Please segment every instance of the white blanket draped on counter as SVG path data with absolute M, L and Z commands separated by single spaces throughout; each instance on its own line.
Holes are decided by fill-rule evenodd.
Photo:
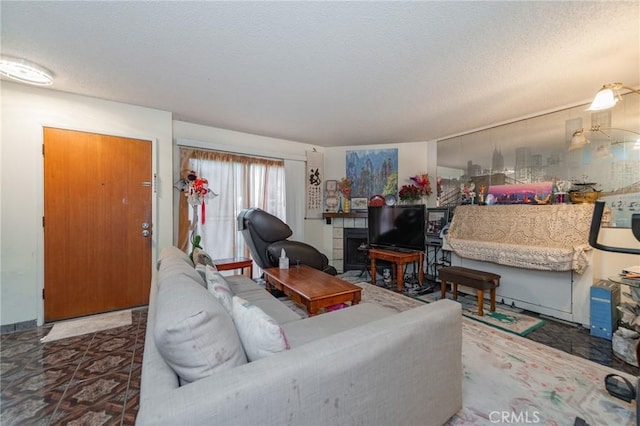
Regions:
M 455 253 L 462 257 L 523 268 L 553 271 L 566 271 L 573 270 L 580 274 L 586 270 L 589 261 L 586 252 L 592 248 L 588 243 L 589 230 L 593 211 L 593 204 L 560 204 L 558 205 L 509 205 L 479 206 L 465 205 L 456 207 L 455 212 L 447 237 L 448 241 Z

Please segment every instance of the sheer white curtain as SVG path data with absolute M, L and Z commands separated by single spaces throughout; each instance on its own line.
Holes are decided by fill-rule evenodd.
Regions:
M 181 171 L 195 170 L 199 177 L 207 179 L 211 190 L 219 195 L 215 198 L 208 200 L 205 207 L 204 224 L 199 216 L 195 232 L 202 237 L 200 245 L 215 259 L 222 258 L 249 256 L 243 237 L 238 231 L 237 216 L 243 208 L 258 207 L 286 221 L 285 175 L 284 162 L 280 160 L 260 158 L 206 150 L 180 147 Z M 193 224 L 193 210 L 182 197 L 180 204 L 179 231 L 180 247 L 190 253 L 191 247 L 190 240 L 190 228 Z M 259 276 L 258 268 L 254 268 L 254 275 Z

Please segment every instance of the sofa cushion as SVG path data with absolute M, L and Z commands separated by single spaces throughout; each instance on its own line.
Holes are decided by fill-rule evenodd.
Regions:
M 384 307 L 380 305 L 369 303 L 363 303 L 340 310 L 334 311 L 292 322 L 282 325 L 287 337 L 291 348 L 295 348 L 300 346 L 352 328 L 360 326 L 382 318 L 396 314 L 393 310 Z
M 158 272 L 158 286 L 160 287 L 164 286 L 167 282 L 171 283 L 180 277 L 185 276 L 200 284 L 202 287 L 206 287 L 206 283 L 203 277 L 198 273 L 190 262 L 188 263 L 178 256 L 173 256 L 164 258 L 161 263 Z
M 158 286 L 156 317 L 154 337 L 158 351 L 180 378 L 180 384 L 189 383 L 208 376 L 216 372 L 246 363 L 246 357 L 232 319 L 217 299 L 201 286 L 186 276 L 176 278 L 170 285 Z
M 233 294 L 246 300 L 261 308 L 264 312 L 270 316 L 280 324 L 284 324 L 293 321 L 300 320 L 302 317 L 272 295 L 262 287 L 250 279 L 244 276 L 237 275 L 235 276 L 226 276 L 225 278 L 230 287 Z
M 221 303 L 231 316 L 233 308 L 232 301 L 233 294 L 229 286 L 222 275 L 218 272 L 214 266 L 208 265 L 206 267 L 206 280 L 207 290 L 215 296 Z
M 233 318 L 239 335 L 249 361 L 254 361 L 285 350 L 289 349 L 289 345 L 281 326 L 275 320 L 265 313 L 258 307 L 237 296 L 233 296 Z
M 193 263 L 187 254 L 178 248 L 174 246 L 168 246 L 163 248 L 159 254 L 157 260 L 157 270 L 160 270 L 161 264 L 164 259 L 169 258 L 175 258 L 182 259 L 184 262 L 193 267 L 194 265 Z

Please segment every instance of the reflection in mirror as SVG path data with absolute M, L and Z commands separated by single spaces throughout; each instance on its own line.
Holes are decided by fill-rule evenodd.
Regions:
M 553 189 L 549 202 L 592 202 L 598 199 L 606 203 L 603 226 L 618 227 L 631 227 L 631 214 L 640 212 L 640 95 L 627 93 L 614 108 L 601 111 L 586 111 L 588 104 L 573 107 L 437 141 L 437 175 L 442 178 L 442 193 L 439 201 L 440 205 L 453 205 L 468 203 L 543 203 L 547 194 L 531 192 L 531 196 L 511 194 L 485 199 L 492 185 L 521 185 L 551 181 Z

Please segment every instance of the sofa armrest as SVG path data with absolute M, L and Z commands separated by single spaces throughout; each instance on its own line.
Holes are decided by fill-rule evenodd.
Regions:
M 443 424 L 462 407 L 461 306 L 447 299 L 387 317 L 310 343 L 288 351 L 222 372 L 147 400 L 142 399 L 136 424 L 181 424 L 268 425 L 299 424 L 336 425 Z

